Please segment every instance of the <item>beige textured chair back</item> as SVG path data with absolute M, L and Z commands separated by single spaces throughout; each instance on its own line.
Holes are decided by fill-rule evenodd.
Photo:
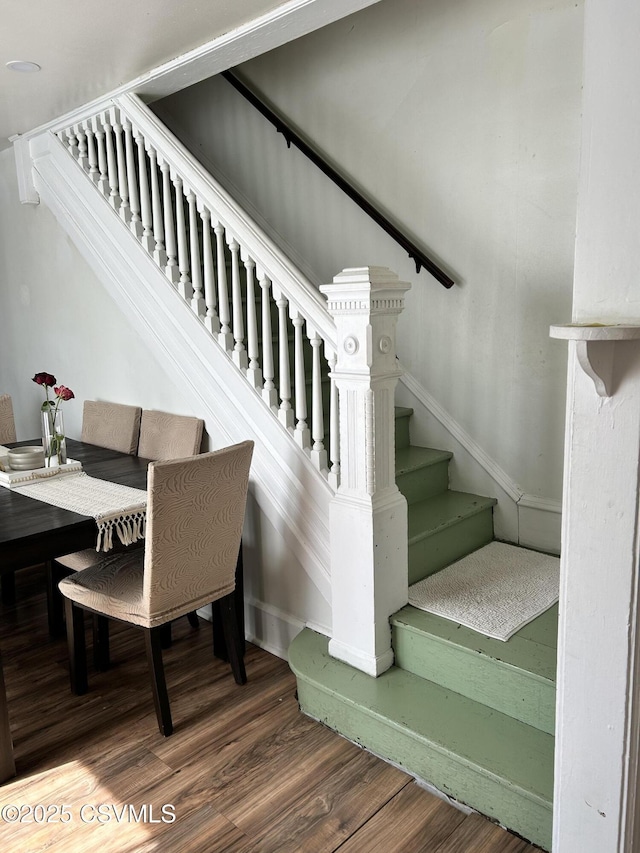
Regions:
M 232 592 L 235 586 L 235 569 L 241 541 L 251 460 L 254 442 L 246 441 L 227 448 L 187 459 L 151 463 L 149 467 L 143 593 L 143 607 L 148 608 L 150 624 L 167 621 L 167 614 L 173 613 L 177 617 Z
M 142 410 L 138 407 L 113 403 L 97 401 L 85 401 L 83 409 L 83 418 L 81 438 L 85 442 L 109 449 L 133 455 L 136 454 L 138 443 Z
M 0 395 L 0 444 L 14 442 L 17 440 L 13 412 L 11 395 Z
M 142 414 L 138 455 L 143 458 L 153 460 L 163 460 L 178 459 L 199 454 L 201 447 L 204 421 L 194 417 L 176 415 L 157 411 L 144 410 Z

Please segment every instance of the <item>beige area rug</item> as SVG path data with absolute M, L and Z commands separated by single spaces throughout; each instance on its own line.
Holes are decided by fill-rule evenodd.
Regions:
M 555 603 L 559 595 L 559 558 L 500 542 L 493 542 L 409 588 L 409 604 L 470 628 L 486 636 L 504 641 Z

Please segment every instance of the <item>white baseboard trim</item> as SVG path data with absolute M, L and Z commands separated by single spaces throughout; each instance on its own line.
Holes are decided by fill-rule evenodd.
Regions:
M 330 629 L 326 626 L 315 623 L 304 622 L 272 605 L 249 597 L 245 602 L 245 633 L 246 639 L 268 652 L 287 661 L 289 647 L 294 638 L 306 627 L 326 636 L 330 636 Z

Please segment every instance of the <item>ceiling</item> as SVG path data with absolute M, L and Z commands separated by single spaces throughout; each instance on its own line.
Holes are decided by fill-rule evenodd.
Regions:
M 10 146 L 9 137 L 27 132 L 147 74 L 152 70 L 284 4 L 279 0 L 120 0 L 0 0 L 0 149 Z M 42 67 L 38 73 L 17 73 L 7 69 L 6 63 L 15 60 L 33 61 Z

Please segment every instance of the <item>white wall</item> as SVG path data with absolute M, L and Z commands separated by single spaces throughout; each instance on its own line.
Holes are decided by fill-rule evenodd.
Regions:
M 104 399 L 201 417 L 187 393 L 173 382 L 142 343 L 125 316 L 105 291 L 85 261 L 45 206 L 20 205 L 12 150 L 0 151 L 0 393 L 12 394 L 19 440 L 39 436 L 39 410 L 44 394 L 30 379 L 36 372 L 47 370 L 75 392 L 77 399 L 64 404 L 65 424 L 70 437 L 80 437 L 83 399 Z M 251 602 L 248 627 L 259 642 L 284 657 L 291 638 L 307 620 L 326 630 L 331 618 L 327 605 L 271 524 L 262 516 L 254 501 L 250 501 L 245 542 L 245 568 L 247 595 Z M 223 445 L 212 423 L 206 423 L 205 449 Z
M 222 79 L 212 78 L 153 106 L 219 179 L 256 209 L 316 282 L 327 282 L 343 267 L 370 264 L 387 265 L 413 284 L 399 327 L 399 356 L 419 386 L 480 449 L 495 469 L 508 480 L 512 491 L 536 500 L 561 499 L 566 356 L 565 347 L 548 339 L 548 325 L 570 316 L 580 119 L 582 3 L 571 0 L 486 0 L 480 4 L 472 0 L 384 1 L 241 66 L 241 74 L 423 245 L 443 261 L 459 284 L 448 292 L 423 272 L 419 276 L 401 250 L 296 151 L 288 151 L 280 135 Z M 447 443 L 434 419 L 422 418 L 413 431 L 421 442 Z M 454 485 L 465 486 L 454 466 Z

